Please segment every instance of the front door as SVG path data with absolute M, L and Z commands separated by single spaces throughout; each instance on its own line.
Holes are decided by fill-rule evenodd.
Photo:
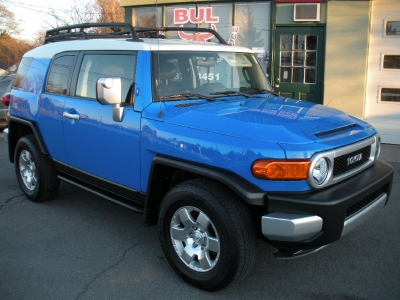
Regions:
M 92 176 L 136 190 L 140 190 L 140 156 L 139 152 L 140 138 L 140 112 L 135 112 L 131 103 L 127 102 L 130 87 L 134 81 L 136 58 L 136 52 L 120 52 L 116 51 L 108 53 L 93 51 L 91 52 L 82 52 L 78 59 L 79 67 L 74 75 L 77 80 L 73 84 L 74 96 L 65 98 L 63 129 L 65 145 L 69 166 Z M 99 77 L 119 77 L 122 81 L 122 90 L 121 94 L 125 109 L 122 122 L 113 121 L 112 105 L 102 105 L 96 99 L 96 83 Z
M 321 104 L 323 103 L 323 50 L 324 32 L 323 27 L 275 27 L 275 52 L 273 82 L 274 90 L 284 97 L 304 100 Z

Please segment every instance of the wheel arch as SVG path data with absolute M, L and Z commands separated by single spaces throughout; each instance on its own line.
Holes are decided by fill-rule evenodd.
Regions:
M 8 141 L 9 159 L 11 163 L 14 163 L 14 154 L 16 145 L 19 139 L 24 136 L 32 134 L 34 135 L 36 140 L 38 143 L 40 150 L 43 154 L 48 154 L 47 148 L 42 137 L 39 129 L 38 128 L 36 123 L 23 119 L 14 116 L 10 116 L 8 127 L 9 132 L 8 135 Z
M 152 162 L 144 206 L 144 221 L 146 225 L 153 225 L 157 223 L 157 219 L 158 209 L 163 197 L 170 188 L 179 183 L 194 178 L 199 177 L 210 178 L 223 184 L 230 189 L 249 205 L 265 205 L 265 192 L 245 180 L 239 176 L 229 171 L 208 166 L 197 164 L 168 157 L 160 156 L 156 156 Z

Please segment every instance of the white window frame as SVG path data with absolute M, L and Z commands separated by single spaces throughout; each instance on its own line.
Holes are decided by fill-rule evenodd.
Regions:
M 400 105 L 400 102 L 385 101 L 381 101 L 381 92 L 383 88 L 395 88 L 400 89 L 400 86 L 378 86 L 379 90 L 378 91 L 378 103 L 381 104 L 387 104 L 396 105 Z
M 400 68 L 398 69 L 392 69 L 384 68 L 383 63 L 384 65 L 384 56 L 387 55 L 393 55 L 400 56 L 400 53 L 381 53 L 380 65 L 380 69 L 381 71 L 385 71 L 400 72 Z
M 386 38 L 400 38 L 400 35 L 388 35 L 386 34 L 387 22 L 400 22 L 400 19 L 386 19 L 384 20 L 383 33 L 383 37 Z

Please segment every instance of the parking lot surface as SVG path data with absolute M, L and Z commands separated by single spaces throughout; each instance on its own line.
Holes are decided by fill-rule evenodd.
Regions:
M 9 162 L 7 148 L 0 131 L 0 299 L 10 300 L 19 299 L 197 299 L 391 299 L 400 299 L 400 146 L 384 145 L 381 157 L 395 167 L 395 175 L 391 198 L 387 206 L 365 223 L 337 242 L 312 255 L 292 260 L 276 260 L 272 254 L 274 249 L 260 241 L 257 248 L 257 262 L 251 274 L 245 281 L 218 292 L 211 293 L 196 289 L 179 278 L 173 271 L 164 257 L 158 241 L 157 228 L 144 226 L 142 216 L 63 182 L 56 200 L 44 203 L 33 203 L 25 197 L 19 187 L 14 172 L 14 165 Z

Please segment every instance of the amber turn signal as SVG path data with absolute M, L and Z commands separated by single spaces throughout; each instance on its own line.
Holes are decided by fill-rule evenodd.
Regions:
M 311 162 L 307 160 L 290 160 L 292 161 L 284 160 L 280 161 L 274 160 L 259 160 L 254 162 L 252 166 L 252 173 L 255 177 L 260 179 L 281 180 L 304 180 L 308 178 L 309 169 Z

